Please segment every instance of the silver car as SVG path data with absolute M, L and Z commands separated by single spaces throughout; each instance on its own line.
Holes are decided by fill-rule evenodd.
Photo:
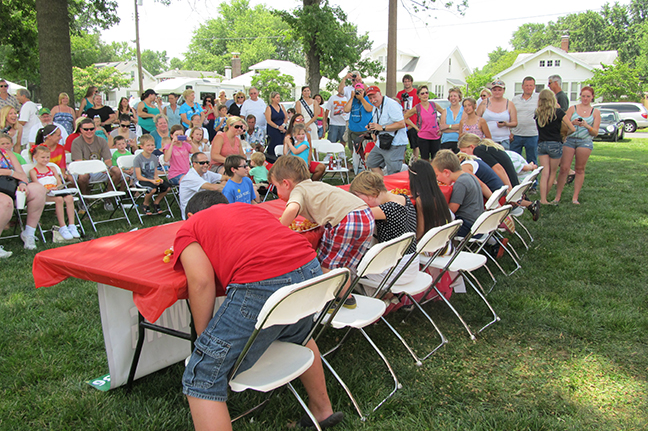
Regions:
M 640 103 L 628 102 L 607 102 L 603 103 L 593 104 L 594 107 L 599 108 L 612 109 L 618 111 L 620 117 L 624 122 L 624 127 L 626 133 L 631 133 L 635 132 L 637 128 L 644 128 L 648 127 L 648 111 L 645 106 Z

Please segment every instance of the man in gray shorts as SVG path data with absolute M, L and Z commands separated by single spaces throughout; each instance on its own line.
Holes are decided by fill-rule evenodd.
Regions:
M 106 140 L 95 135 L 95 126 L 93 120 L 89 118 L 81 120 L 80 127 L 81 136 L 72 141 L 71 149 L 72 161 L 95 160 L 103 160 L 109 170 L 112 180 L 116 187 L 121 183 L 121 174 L 118 167 L 112 166 L 112 156 Z M 90 194 L 90 182 L 106 182 L 108 179 L 105 173 L 89 174 L 79 175 L 78 182 L 82 194 Z

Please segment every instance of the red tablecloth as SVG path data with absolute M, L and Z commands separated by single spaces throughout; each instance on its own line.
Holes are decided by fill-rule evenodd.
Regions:
M 390 175 L 384 177 L 384 182 L 387 190 L 400 189 L 405 189 L 410 190 L 409 179 L 409 171 L 405 171 Z M 447 201 L 449 202 L 452 192 L 452 186 L 441 185 L 439 186 Z M 351 185 L 344 185 L 339 187 L 348 191 Z
M 50 287 L 70 277 L 102 283 L 132 291 L 135 304 L 144 317 L 151 322 L 156 321 L 164 310 L 180 299 L 187 298 L 186 278 L 182 272 L 174 271 L 171 264 L 163 262 L 164 251 L 173 245 L 176 233 L 183 221 L 114 235 L 41 252 L 35 256 L 32 270 L 36 287 Z M 407 172 L 384 177 L 388 189 L 399 188 L 410 189 Z M 276 217 L 282 215 L 286 203 L 278 199 L 260 204 Z M 316 249 L 323 232 L 321 227 L 312 231 L 302 233 Z M 452 187 L 442 187 L 445 196 L 449 200 Z M 348 190 L 348 185 L 341 187 Z

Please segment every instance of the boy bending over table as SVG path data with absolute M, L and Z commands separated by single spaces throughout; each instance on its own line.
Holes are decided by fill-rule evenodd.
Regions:
M 269 179 L 276 188 L 279 198 L 288 203 L 280 219 L 281 224 L 288 227 L 299 214 L 325 228 L 318 250 L 318 259 L 324 272 L 339 268 L 346 268 L 355 272 L 358 264 L 370 245 L 374 230 L 375 218 L 366 203 L 353 194 L 323 182 L 311 182 L 308 166 L 301 158 L 294 156 L 281 156 L 269 171 Z M 351 295 L 343 305 L 348 308 L 355 308 L 355 300 Z
M 310 243 L 295 232 L 281 225 L 278 220 L 263 208 L 241 203 L 229 204 L 223 194 L 217 191 L 204 191 L 193 196 L 186 208 L 188 219 L 178 231 L 174 244 L 176 269 L 184 269 L 187 279 L 190 305 L 198 338 L 183 377 L 183 392 L 187 395 L 195 428 L 199 430 L 231 430 L 230 417 L 226 403 L 229 374 L 252 332 L 259 312 L 269 296 L 281 287 L 304 281 L 323 273 Z M 343 419 L 343 412 L 333 413 L 326 387 L 318 349 L 312 338 L 306 345 L 315 353 L 314 364 L 300 377 L 309 396 L 309 408 L 323 428 L 335 425 Z M 310 315 L 293 325 L 278 325 L 265 329 L 260 333 L 239 370 L 244 371 L 253 365 L 274 340 L 301 343 L 310 331 L 314 319 Z M 226 299 L 212 319 L 215 296 L 226 290 Z M 260 231 L 264 232 L 267 244 L 262 248 L 250 248 L 249 244 L 256 241 Z M 301 421 L 302 426 L 313 425 L 306 414 Z M 284 257 L 278 261 L 275 256 Z

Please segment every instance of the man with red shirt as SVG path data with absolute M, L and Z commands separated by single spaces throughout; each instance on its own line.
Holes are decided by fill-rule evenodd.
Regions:
M 402 79 L 404 89 L 397 93 L 396 99 L 400 102 L 403 108 L 403 114 L 415 106 L 420 103 L 417 93 L 417 89 L 413 85 L 413 78 L 410 74 L 405 74 Z M 417 132 L 415 128 L 408 126 L 407 134 L 409 142 L 414 154 L 414 158 L 418 159 L 420 155 L 418 147 Z M 410 117 L 412 123 L 417 124 L 417 115 L 415 114 Z
M 258 314 L 267 299 L 281 287 L 304 281 L 322 274 L 316 255 L 309 242 L 299 234 L 282 225 L 279 220 L 262 207 L 239 203 L 227 204 L 227 200 L 219 191 L 204 191 L 193 196 L 185 208 L 189 218 L 177 232 L 174 248 L 176 258 L 175 267 L 184 269 L 187 279 L 190 305 L 198 338 L 183 377 L 183 391 L 187 396 L 196 429 L 229 429 L 230 418 L 226 403 L 229 374 L 254 328 Z M 312 338 L 306 345 L 314 352 L 316 359 L 308 370 L 300 377 L 309 395 L 309 408 L 323 428 L 332 426 L 343 420 L 343 412 L 333 413 L 328 396 L 318 349 Z M 252 366 L 274 340 L 301 343 L 310 331 L 314 319 L 310 315 L 293 325 L 276 325 L 261 331 L 239 370 L 244 371 Z M 213 318 L 215 296 L 226 294 L 226 299 Z M 306 415 L 301 424 L 307 426 L 312 424 Z M 259 232 L 264 232 L 261 245 Z

